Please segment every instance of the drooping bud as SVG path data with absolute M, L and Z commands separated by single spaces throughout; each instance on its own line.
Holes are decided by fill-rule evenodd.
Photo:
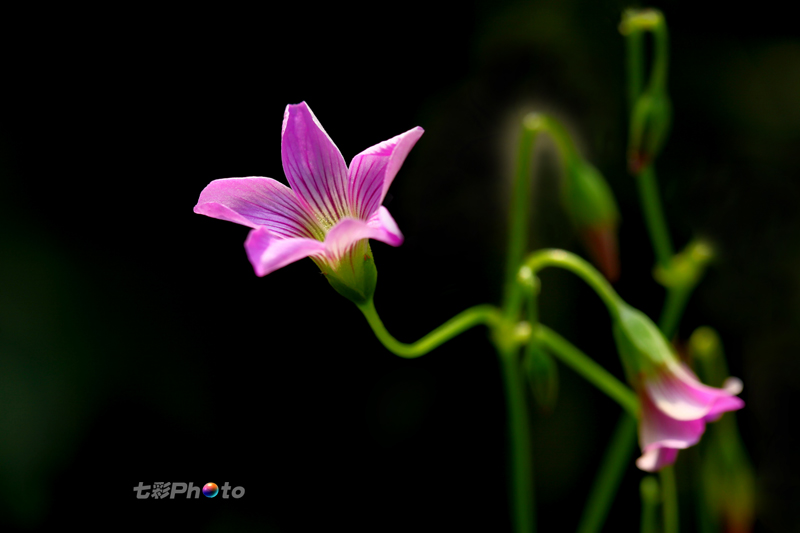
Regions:
M 629 170 L 633 174 L 638 174 L 658 156 L 668 136 L 671 127 L 672 107 L 670 100 L 665 91 L 655 91 L 651 90 L 643 93 L 637 100 L 634 106 L 630 123 L 628 157 Z
M 558 390 L 558 374 L 556 364 L 552 357 L 533 341 L 526 349 L 526 355 L 523 363 L 534 398 L 537 403 L 543 411 L 549 413 L 554 409 L 557 400 Z
M 332 287 L 340 294 L 357 304 L 363 304 L 372 299 L 375 291 L 377 280 L 377 271 L 371 250 L 367 239 L 362 239 L 349 248 L 335 263 L 312 257 Z
M 657 9 L 630 9 L 625 11 L 619 28 L 621 33 L 628 38 L 629 44 L 629 91 L 632 104 L 629 135 L 628 162 L 631 173 L 637 175 L 652 162 L 660 152 L 668 136 L 671 125 L 672 107 L 667 91 L 667 78 L 669 47 L 667 27 L 663 14 Z M 641 32 L 652 32 L 654 39 L 652 66 L 648 82 L 643 92 L 639 95 L 643 65 L 641 57 L 643 46 Z
M 593 261 L 609 281 L 616 281 L 619 276 L 617 229 L 619 222 L 619 212 L 612 192 L 602 174 L 590 163 L 573 152 L 565 163 L 565 175 L 562 181 L 561 194 L 562 203 L 567 214 L 571 218 L 585 245 Z

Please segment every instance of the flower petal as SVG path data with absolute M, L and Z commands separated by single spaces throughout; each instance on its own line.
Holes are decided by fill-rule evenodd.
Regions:
M 719 398 L 718 398 L 704 418 L 705 421 L 709 422 L 713 422 L 717 420 L 726 412 L 737 410 L 743 408 L 745 404 L 743 400 L 735 396 L 724 396 Z
M 646 381 L 645 386 L 650 397 L 658 408 L 666 414 L 678 420 L 693 420 L 705 417 L 716 403 L 722 398 L 732 397 L 732 393 L 726 390 L 708 386 L 700 382 L 691 370 L 684 365 L 674 364 L 654 378 Z
M 323 255 L 325 248 L 324 243 L 314 239 L 302 238 L 290 238 L 282 239 L 275 236 L 265 226 L 260 226 L 250 232 L 245 242 L 245 246 L 248 257 L 258 276 L 263 276 L 300 259 L 313 255 Z
M 350 214 L 346 198 L 347 180 L 347 168 L 342 155 L 305 102 L 288 106 L 285 111 L 282 132 L 281 154 L 284 170 L 290 185 L 300 200 L 320 218 L 320 222 L 328 228 L 332 226 L 341 218 Z
M 317 223 L 300 203 L 291 189 L 273 179 L 261 177 L 246 177 L 214 180 L 202 191 L 197 204 L 194 208 L 195 213 L 233 222 L 253 228 L 265 226 L 275 235 L 286 238 L 293 237 L 301 237 L 314 238 L 316 233 L 321 238 L 324 233 Z
M 697 443 L 705 430 L 705 421 L 701 419 L 689 420 L 678 420 L 667 415 L 643 394 L 641 397 L 642 417 L 640 427 L 640 444 L 643 452 L 659 447 L 682 449 L 687 448 Z
M 677 456 L 678 450 L 673 448 L 654 448 L 643 453 L 641 457 L 636 460 L 637 467 L 644 471 L 655 472 L 666 466 L 675 462 Z
M 385 208 L 381 207 L 378 213 L 368 222 L 348 217 L 341 220 L 326 234 L 325 243 L 326 254 L 330 260 L 335 261 L 342 257 L 351 245 L 362 239 L 369 238 L 381 241 L 394 246 L 398 246 L 402 243 L 403 239 L 396 224 Z
M 353 215 L 364 220 L 371 216 L 382 202 L 393 180 L 409 152 L 424 132 L 423 128 L 415 127 L 407 132 L 380 143 L 365 150 L 353 158 L 348 171 L 348 197 Z
M 385 206 L 380 206 L 375 213 L 367 222 L 368 226 L 380 232 L 371 237 L 372 238 L 396 247 L 403 243 L 404 238 L 395 221 L 388 211 Z

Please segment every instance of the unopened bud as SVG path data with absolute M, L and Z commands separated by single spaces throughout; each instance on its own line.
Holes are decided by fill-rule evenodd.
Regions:
M 525 369 L 534 398 L 542 411 L 550 413 L 554 408 L 557 400 L 558 390 L 558 376 L 556 363 L 550 355 L 535 344 L 527 346 L 524 362 Z
M 664 90 L 650 90 L 640 95 L 634 106 L 630 123 L 628 157 L 629 169 L 632 174 L 637 175 L 658 156 L 668 136 L 671 127 L 672 107 L 669 97 Z
M 613 194 L 605 179 L 595 167 L 579 156 L 575 155 L 565 165 L 566 173 L 562 182 L 561 195 L 564 209 L 573 222 L 595 264 L 609 280 L 615 281 L 619 275 L 617 228 L 619 221 L 619 214 Z

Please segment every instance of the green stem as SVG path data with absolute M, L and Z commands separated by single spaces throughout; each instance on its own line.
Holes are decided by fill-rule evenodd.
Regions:
M 676 333 L 679 322 L 687 302 L 692 292 L 694 285 L 687 287 L 668 288 L 667 292 L 666 299 L 659 322 L 659 328 L 667 339 L 672 339 Z
M 674 254 L 673 248 L 661 204 L 656 177 L 652 162 L 644 168 L 637 177 L 637 181 L 641 203 L 643 207 L 646 225 L 650 236 L 657 262 L 662 268 L 668 268 L 671 259 Z
M 406 358 L 414 358 L 425 354 L 463 332 L 475 326 L 482 324 L 495 327 L 499 322 L 499 311 L 492 305 L 480 305 L 469 308 L 452 318 L 422 338 L 413 343 L 403 343 L 397 340 L 388 332 L 375 309 L 374 302 L 371 300 L 366 303 L 358 306 L 364 315 L 375 334 L 385 347 L 398 356 Z
M 517 157 L 511 203 L 509 226 L 509 236 L 503 306 L 503 313 L 506 320 L 515 322 L 521 305 L 521 298 L 520 289 L 517 282 L 517 272 L 522 261 L 528 241 L 528 212 L 530 205 L 530 177 L 532 173 L 533 157 L 533 143 L 540 129 L 527 118 L 523 122 L 518 144 Z
M 637 419 L 628 413 L 623 413 L 618 423 L 611 440 L 607 448 L 588 500 L 577 533 L 596 533 L 601 531 L 603 525 L 626 468 L 629 464 L 636 440 L 637 428 Z
M 520 288 L 517 281 L 518 270 L 522 262 L 528 242 L 530 195 L 530 180 L 533 169 L 533 148 L 537 135 L 542 132 L 548 133 L 556 143 L 565 172 L 569 161 L 578 157 L 577 150 L 568 133 L 560 123 L 548 115 L 532 113 L 524 118 L 519 140 L 509 223 L 509 238 L 503 310 L 505 319 L 516 322 L 521 308 Z
M 518 533 L 531 533 L 535 531 L 533 478 L 528 407 L 524 391 L 524 384 L 519 369 L 520 365 L 517 355 L 517 349 L 511 348 L 500 353 L 507 401 L 509 438 L 510 442 L 510 463 L 512 486 L 512 515 L 514 522 L 514 530 Z
M 658 11 L 658 21 L 652 31 L 655 39 L 653 66 L 648 86 L 648 90 L 666 90 L 667 75 L 669 59 L 669 42 L 667 28 L 663 15 Z
M 561 267 L 569 270 L 584 280 L 600 297 L 606 305 L 612 317 L 616 317 L 618 313 L 617 309 L 620 303 L 620 298 L 605 278 L 590 264 L 575 254 L 560 249 L 543 249 L 530 254 L 525 261 L 525 265 L 531 270 L 534 275 L 540 270 L 549 266 Z
M 533 338 L 560 360 L 600 390 L 622 406 L 632 417 L 638 417 L 639 403 L 636 394 L 593 360 L 554 331 L 541 324 L 536 324 L 533 329 L 532 334 Z
M 659 531 L 657 516 L 657 512 L 660 498 L 660 490 L 658 482 L 655 476 L 647 476 L 642 479 L 640 486 L 640 491 L 642 506 L 641 522 L 640 533 L 658 533 Z
M 678 533 L 679 529 L 679 522 L 678 505 L 677 490 L 675 478 L 674 467 L 670 465 L 660 469 L 660 476 L 663 501 L 663 533 Z
M 643 33 L 640 31 L 632 31 L 626 35 L 626 49 L 628 92 L 629 113 L 631 113 L 637 100 L 641 94 L 643 89 L 644 66 L 643 59 Z

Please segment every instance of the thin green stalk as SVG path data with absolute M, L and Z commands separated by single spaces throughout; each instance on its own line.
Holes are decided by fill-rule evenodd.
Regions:
M 597 533 L 601 531 L 611 505 L 613 501 L 624 473 L 629 464 L 634 448 L 637 431 L 637 419 L 625 411 L 621 416 L 605 454 L 592 488 L 578 528 L 578 533 Z
M 552 330 L 541 324 L 533 326 L 532 337 L 556 357 L 623 407 L 628 413 L 634 417 L 638 416 L 639 404 L 636 394 L 588 356 Z
M 654 46 L 654 56 L 653 65 L 649 82 L 648 89 L 653 90 L 662 90 L 666 87 L 669 58 L 669 41 L 667 27 L 663 15 L 658 11 L 658 21 L 652 30 L 655 41 Z
M 646 223 L 658 264 L 664 268 L 667 268 L 674 252 L 662 208 L 654 167 L 651 162 L 636 178 Z
M 522 126 L 518 146 L 514 182 L 512 192 L 509 225 L 509 235 L 503 305 L 503 313 L 506 320 L 516 322 L 521 304 L 521 298 L 520 289 L 517 282 L 517 273 L 523 258 L 528 241 L 528 215 L 530 204 L 531 177 L 533 161 L 533 143 L 539 130 L 538 126 L 526 117 Z
M 671 339 L 676 334 L 679 322 L 689 298 L 695 285 L 687 287 L 668 288 L 665 302 L 659 322 L 659 328 L 667 339 Z
M 366 303 L 358 306 L 364 315 L 375 334 L 385 347 L 398 356 L 406 358 L 416 358 L 429 352 L 440 345 L 472 327 L 483 324 L 490 326 L 495 326 L 499 323 L 500 317 L 498 309 L 490 305 L 480 305 L 469 308 L 455 316 L 422 338 L 413 343 L 403 343 L 397 340 L 388 332 L 375 309 L 374 302 L 371 300 Z
M 655 476 L 647 476 L 642 479 L 640 486 L 640 492 L 642 505 L 640 533 L 659 533 L 657 514 L 660 498 L 660 490 L 658 482 Z
M 612 317 L 616 316 L 620 298 L 605 278 L 590 264 L 575 254 L 560 249 L 543 249 L 530 254 L 525 261 L 525 265 L 531 270 L 534 275 L 540 270 L 549 266 L 556 266 L 564 268 L 576 274 L 594 289 L 606 305 Z
M 510 449 L 510 463 L 512 490 L 511 507 L 514 529 L 517 533 L 533 533 L 535 529 L 535 513 L 531 448 L 528 406 L 524 390 L 524 383 L 519 368 L 519 361 L 516 348 L 502 351 L 500 357 L 503 373 L 507 402 Z
M 661 469 L 659 473 L 660 475 L 663 503 L 663 533 L 678 533 L 679 529 L 679 520 L 677 490 L 675 478 L 674 467 L 670 465 Z
M 628 92 L 629 113 L 632 111 L 637 99 L 641 95 L 643 88 L 643 75 L 644 71 L 643 54 L 643 32 L 639 31 L 632 31 L 626 35 L 626 49 Z

